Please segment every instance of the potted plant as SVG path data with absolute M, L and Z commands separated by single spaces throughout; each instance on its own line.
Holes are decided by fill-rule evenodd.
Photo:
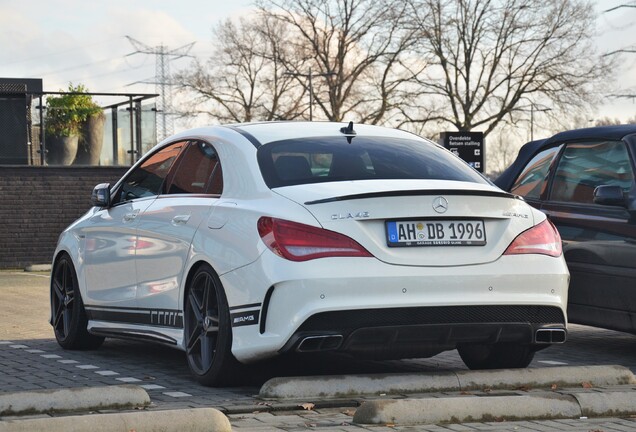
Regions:
M 70 82 L 67 93 L 56 96 L 47 97 L 47 114 L 45 127 L 47 151 L 47 162 L 52 165 L 69 165 L 74 162 L 78 153 L 78 146 L 83 125 L 90 117 L 103 115 L 101 108 L 93 101 L 86 87 L 82 85 L 73 86 Z M 102 122 L 102 134 L 103 132 L 103 120 Z M 97 154 L 99 159 L 99 151 Z
M 106 117 L 101 109 L 91 114 L 81 123 L 78 147 L 76 158 L 73 164 L 80 165 L 88 165 L 95 166 L 99 164 L 104 138 L 104 128 Z

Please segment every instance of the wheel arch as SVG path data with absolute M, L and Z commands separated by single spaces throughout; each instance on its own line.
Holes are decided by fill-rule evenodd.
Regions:
M 62 256 L 68 256 L 70 259 L 74 267 L 80 291 L 83 296 L 86 296 L 85 288 L 84 269 L 80 264 L 81 260 L 79 244 L 74 247 L 70 247 L 73 245 L 63 244 L 59 244 L 56 250 L 55 250 L 51 266 L 51 277 L 55 266 Z
M 219 278 L 220 280 L 220 275 L 213 265 L 208 261 L 204 259 L 200 258 L 192 262 L 188 269 L 186 273 L 180 294 L 181 310 L 185 312 L 185 306 L 186 298 L 190 284 L 193 278 L 196 273 L 201 267 L 206 266 L 210 267 Z M 225 288 L 222 284 L 221 286 L 227 299 L 227 293 L 225 292 Z
M 58 249 L 55 253 L 52 262 L 52 271 L 55 266 L 55 265 L 63 255 L 66 255 L 70 257 L 72 261 L 72 257 L 70 253 L 65 249 Z
M 207 261 L 203 259 L 199 259 L 190 264 L 189 269 L 188 269 L 184 284 L 183 294 L 185 294 L 194 274 L 199 270 L 199 268 L 206 265 L 210 267 L 214 270 L 214 267 Z

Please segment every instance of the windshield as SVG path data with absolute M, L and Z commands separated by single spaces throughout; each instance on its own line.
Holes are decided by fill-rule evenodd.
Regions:
M 381 137 L 346 137 L 315 137 L 273 142 L 260 147 L 257 154 L 259 165 L 266 184 L 271 188 L 311 183 L 374 179 L 423 179 L 450 180 L 488 184 L 488 181 L 454 155 L 431 143 L 415 140 Z

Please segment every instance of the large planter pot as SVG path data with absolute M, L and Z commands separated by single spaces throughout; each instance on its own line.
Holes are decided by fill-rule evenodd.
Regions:
M 51 136 L 46 138 L 46 150 L 47 148 L 46 160 L 48 165 L 71 165 L 75 159 L 77 153 L 79 136 L 66 136 L 65 137 Z
M 77 155 L 74 165 L 89 165 L 94 166 L 99 164 L 100 157 L 103 144 L 104 136 L 105 114 L 101 113 L 89 117 L 81 126 Z

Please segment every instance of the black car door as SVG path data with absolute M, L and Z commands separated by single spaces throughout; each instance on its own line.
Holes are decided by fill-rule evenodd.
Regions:
M 552 167 L 550 186 L 541 208 L 556 225 L 563 239 L 565 257 L 571 273 L 568 311 L 569 321 L 626 331 L 635 331 L 636 313 L 636 229 L 633 202 L 629 197 L 634 194 L 634 167 L 627 144 L 622 141 L 595 140 L 591 142 L 567 142 Z M 624 203 L 602 204 L 595 200 L 595 191 L 598 186 L 613 186 L 621 189 L 625 197 Z

